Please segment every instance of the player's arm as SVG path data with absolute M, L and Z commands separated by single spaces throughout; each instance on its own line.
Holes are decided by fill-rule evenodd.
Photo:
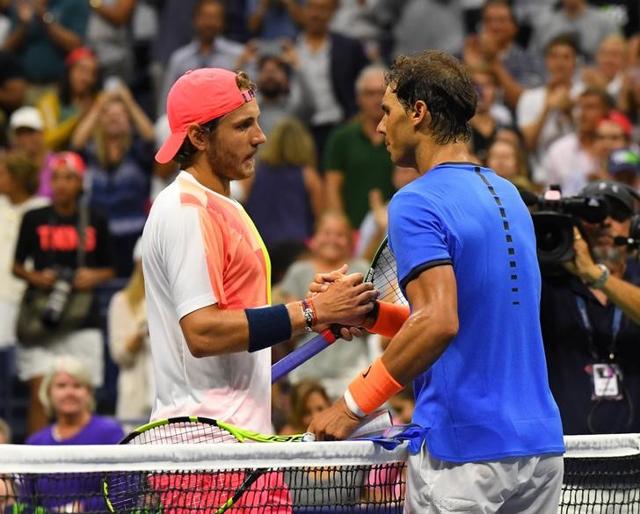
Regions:
M 419 374 L 430 368 L 457 334 L 458 328 L 456 283 L 452 265 L 446 264 L 427 269 L 406 285 L 407 297 L 414 308 L 412 313 L 386 348 L 382 356 L 352 381 L 344 397 L 338 400 L 333 406 L 314 418 L 308 429 L 319 439 L 345 439 L 358 426 L 362 417 L 375 411 Z
M 239 310 L 233 309 L 221 309 L 216 305 L 210 305 L 194 311 L 181 318 L 180 324 L 190 352 L 196 357 L 204 357 L 243 351 L 257 351 L 290 339 L 305 332 L 309 325 L 302 302 L 297 301 L 282 305 L 252 309 Z M 377 294 L 370 283 L 362 283 L 363 278 L 362 274 L 354 273 L 337 282 L 324 293 L 315 296 L 311 302 L 307 301 L 314 313 L 313 329 L 318 329 L 329 324 L 349 324 L 349 320 L 361 318 L 373 308 L 372 302 Z M 343 336 L 349 338 L 349 331 L 344 329 Z
M 406 286 L 406 294 L 413 311 L 396 335 L 392 339 L 381 358 L 390 375 L 401 385 L 405 385 L 418 375 L 428 369 L 439 358 L 458 331 L 457 300 L 457 291 L 454 273 L 452 265 L 440 265 L 424 271 Z

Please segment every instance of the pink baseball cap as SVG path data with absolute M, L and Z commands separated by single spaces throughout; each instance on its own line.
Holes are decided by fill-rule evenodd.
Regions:
M 173 159 L 183 143 L 190 125 L 206 123 L 214 119 L 222 117 L 254 99 L 256 94 L 250 90 L 241 91 L 238 87 L 236 81 L 236 73 L 228 70 L 217 68 L 203 68 L 195 70 L 190 70 L 183 74 L 172 86 L 167 96 L 167 116 L 171 133 L 156 154 L 155 158 L 160 163 L 165 164 Z
M 54 154 L 51 161 L 51 168 L 55 169 L 61 166 L 64 166 L 73 171 L 79 176 L 81 177 L 85 174 L 86 167 L 85 163 L 81 156 L 77 153 L 69 151 L 65 151 Z

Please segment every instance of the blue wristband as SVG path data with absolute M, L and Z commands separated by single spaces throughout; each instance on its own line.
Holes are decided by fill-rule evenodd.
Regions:
M 290 339 L 292 334 L 292 330 L 291 323 L 288 311 L 285 305 L 281 304 L 275 306 L 260 308 L 245 309 L 245 313 L 248 321 L 249 331 L 249 338 L 248 351 L 253 352 L 261 350 Z

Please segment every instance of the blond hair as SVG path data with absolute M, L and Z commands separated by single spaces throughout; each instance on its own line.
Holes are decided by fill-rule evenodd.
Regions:
M 260 159 L 267 164 L 273 166 L 280 166 L 289 164 L 299 166 L 315 166 L 316 162 L 316 152 L 314 142 L 311 135 L 301 122 L 293 118 L 284 118 L 278 122 L 271 132 L 268 139 L 260 153 Z
M 130 307 L 134 310 L 136 310 L 145 297 L 144 278 L 141 263 L 137 262 L 134 267 L 132 274 L 126 286 L 123 290 L 123 292 L 129 303 Z
M 106 141 L 103 131 L 98 124 L 94 133 L 94 138 L 96 149 L 96 154 L 98 161 L 103 168 L 107 169 L 111 167 L 114 163 L 110 160 L 107 148 Z M 122 158 L 126 155 L 131 147 L 132 143 L 132 139 L 131 132 L 121 137 L 120 141 L 122 142 Z M 122 106 L 129 117 L 128 111 L 124 101 L 118 98 L 112 98 L 105 103 L 103 107 L 103 112 L 109 105 L 118 103 Z
M 58 373 L 67 373 L 89 390 L 91 398 L 89 405 L 90 412 L 93 412 L 95 408 L 95 400 L 93 396 L 93 389 L 92 378 L 85 365 L 78 359 L 70 355 L 56 357 L 43 379 L 38 392 L 39 399 L 46 413 L 49 417 L 53 417 L 55 413 L 50 398 L 50 389 L 52 381 Z

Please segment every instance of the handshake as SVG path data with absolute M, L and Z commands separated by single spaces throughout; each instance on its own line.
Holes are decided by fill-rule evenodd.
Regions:
M 364 276 L 360 273 L 347 274 L 348 265 L 344 264 L 340 269 L 327 273 L 319 273 L 315 275 L 314 280 L 309 286 L 308 298 L 312 299 L 316 320 L 313 329 L 319 332 L 331 325 L 341 325 L 340 336 L 345 340 L 364 335 L 366 329 L 375 321 L 372 316 L 378 294 L 371 282 L 364 282 Z

